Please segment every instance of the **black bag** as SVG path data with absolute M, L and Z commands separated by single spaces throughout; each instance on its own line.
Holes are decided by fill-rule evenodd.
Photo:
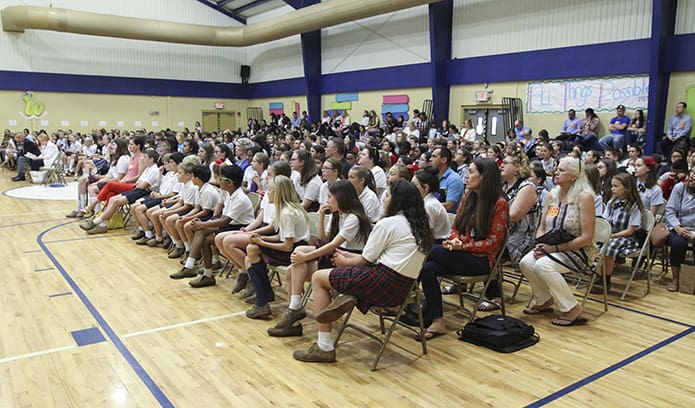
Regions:
M 463 329 L 456 331 L 459 336 L 459 340 L 486 347 L 499 352 L 508 353 L 523 349 L 535 344 L 540 340 L 540 336 L 536 333 L 533 327 L 518 319 L 508 316 L 490 315 L 485 317 L 476 319 L 472 322 L 465 325 Z
M 573 240 L 577 237 L 563 229 L 553 229 L 540 236 L 535 239 L 535 244 L 559 245 Z

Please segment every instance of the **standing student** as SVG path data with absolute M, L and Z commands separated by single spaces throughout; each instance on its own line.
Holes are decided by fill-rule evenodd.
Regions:
M 353 186 L 348 181 L 340 180 L 330 186 L 327 203 L 321 206 L 318 212 L 319 216 L 318 223 L 319 238 L 326 243 L 320 247 L 312 246 L 301 246 L 296 248 L 290 258 L 292 263 L 287 272 L 288 292 L 290 296 L 289 307 L 281 319 L 275 326 L 268 329 L 269 336 L 277 337 L 298 336 L 302 334 L 302 324 L 294 324 L 307 316 L 300 302 L 305 281 L 319 268 L 319 258 L 325 258 L 332 259 L 336 250 L 340 249 L 355 253 L 361 253 L 372 228 L 371 223 L 366 215 Z M 324 226 L 327 214 L 330 214 L 330 228 L 327 234 Z
M 318 340 L 307 350 L 299 350 L 292 353 L 295 359 L 305 362 L 334 362 L 336 356 L 331 335 L 331 327 L 333 322 L 356 305 L 365 314 L 371 306 L 388 307 L 400 306 L 409 293 L 420 272 L 422 264 L 432 247 L 432 234 L 428 223 L 423 200 L 415 186 L 408 181 L 396 180 L 389 187 L 386 197 L 386 214 L 375 226 L 366 243 L 362 254 L 355 254 L 337 249 L 334 261 L 337 268 L 317 270 L 312 277 L 312 287 L 315 307 L 320 311 L 316 318 L 318 323 Z M 330 290 L 335 290 L 343 294 L 331 303 Z
M 266 261 L 272 265 L 291 265 L 290 256 L 293 250 L 298 246 L 306 244 L 310 237 L 308 222 L 308 216 L 298 199 L 291 180 L 284 176 L 276 176 L 269 187 L 268 196 L 269 202 L 275 204 L 275 215 L 273 225 L 278 234 L 271 236 L 262 236 L 252 233 L 250 239 L 251 243 L 247 246 L 245 262 L 248 274 L 255 288 L 256 298 L 254 306 L 246 312 L 246 316 L 252 319 L 267 319 L 272 315 L 268 302 L 274 301 L 274 295 L 268 275 Z

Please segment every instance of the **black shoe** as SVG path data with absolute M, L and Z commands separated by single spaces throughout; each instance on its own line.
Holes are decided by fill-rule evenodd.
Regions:
M 284 337 L 303 336 L 303 327 L 301 323 L 300 324 L 292 326 L 285 328 L 271 327 L 267 329 L 268 334 L 272 337 Z
M 250 304 L 255 304 L 256 300 L 256 295 L 254 292 L 254 294 L 244 299 L 245 303 Z M 267 301 L 267 302 L 271 302 L 275 301 L 275 298 L 274 291 L 272 291 L 266 295 Z
M 171 279 L 176 279 L 176 280 L 180 279 L 198 277 L 197 273 L 191 270 L 184 267 L 179 271 L 169 275 Z
M 216 281 L 214 277 L 208 277 L 204 275 L 202 275 L 197 279 L 195 279 L 189 282 L 190 287 L 199 288 L 216 285 Z
M 25 176 L 23 175 L 18 175 L 14 177 L 12 177 L 12 181 L 16 182 L 19 181 L 25 181 Z

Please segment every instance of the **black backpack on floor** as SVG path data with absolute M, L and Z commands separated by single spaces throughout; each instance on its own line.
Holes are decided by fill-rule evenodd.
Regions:
M 540 336 L 536 333 L 533 327 L 518 319 L 508 316 L 490 315 L 485 317 L 476 319 L 472 322 L 465 325 L 463 329 L 457 331 L 460 340 L 489 348 L 498 352 L 507 353 L 513 352 L 534 345 L 540 340 Z

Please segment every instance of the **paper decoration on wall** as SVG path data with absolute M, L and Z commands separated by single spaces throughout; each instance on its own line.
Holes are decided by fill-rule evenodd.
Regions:
M 185 122 L 183 121 L 178 121 L 177 124 L 178 127 L 183 127 L 185 126 Z
M 382 98 L 382 105 L 381 107 L 383 120 L 385 120 L 386 113 L 391 113 L 396 120 L 399 116 L 403 116 L 404 120 L 407 121 L 409 120 L 409 95 L 384 95 Z
M 351 102 L 358 101 L 358 94 L 356 93 L 348 93 L 344 94 L 337 94 L 335 98 L 336 102 Z
M 85 127 L 89 126 L 88 125 L 88 121 L 84 120 L 80 121 L 80 126 Z
M 153 127 L 157 127 L 159 126 L 159 122 L 157 121 L 152 121 L 151 124 Z
M 47 120 L 41 120 L 41 126 L 49 126 L 49 121 Z
M 117 121 L 117 126 L 119 127 L 123 127 L 125 126 L 125 122 L 123 121 Z
M 44 117 L 48 112 L 46 111 L 44 103 L 40 102 L 36 100 L 34 95 L 32 91 L 28 91 L 23 93 L 22 100 L 24 103 L 24 108 L 20 115 L 27 119 L 35 119 Z
M 134 124 L 135 127 L 140 127 L 142 126 L 142 122 L 140 121 L 135 121 Z
M 8 125 L 11 126 L 15 126 L 17 125 L 17 121 L 15 120 L 8 120 Z
M 610 77 L 569 80 L 531 82 L 527 83 L 527 100 L 526 109 L 528 113 L 566 113 L 569 109 L 582 110 L 592 108 L 597 112 L 613 112 L 618 105 L 625 105 L 628 110 L 645 109 L 648 103 L 649 76 L 634 76 L 632 77 Z
M 301 108 L 299 103 L 298 102 L 294 102 L 294 112 L 296 112 L 299 116 L 301 113 Z
M 61 126 L 69 126 L 69 121 L 67 120 L 61 120 Z
M 269 103 L 269 113 L 271 114 L 280 115 L 284 113 L 284 104 L 281 102 L 273 102 Z
M 99 124 L 99 126 L 103 127 L 107 125 L 107 122 L 102 120 L 98 122 Z
M 334 110 L 349 110 L 352 108 L 352 104 L 349 100 L 345 102 L 332 102 L 331 105 L 331 109 Z

